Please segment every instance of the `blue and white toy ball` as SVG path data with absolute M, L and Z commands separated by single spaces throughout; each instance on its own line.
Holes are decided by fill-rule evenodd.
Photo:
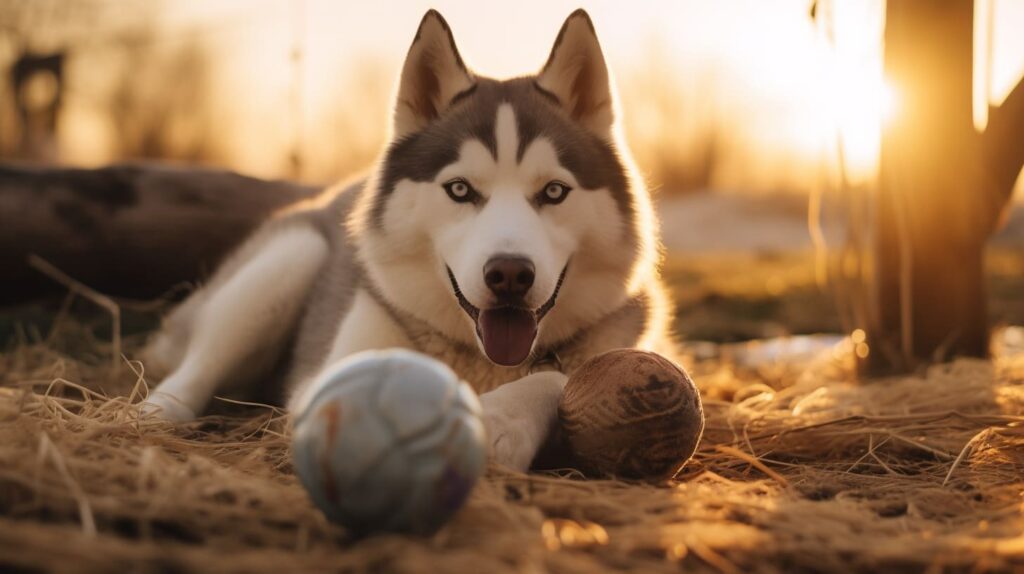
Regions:
M 352 356 L 327 369 L 312 388 L 318 389 L 294 419 L 293 454 L 296 472 L 315 503 L 331 519 L 362 535 L 383 531 L 426 534 L 436 531 L 462 506 L 486 466 L 485 433 L 478 400 L 471 388 L 443 363 L 421 354 L 403 350 L 363 352 Z

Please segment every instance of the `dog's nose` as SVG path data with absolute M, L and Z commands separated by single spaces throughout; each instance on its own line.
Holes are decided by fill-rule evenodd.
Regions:
M 521 299 L 531 288 L 535 279 L 535 268 L 533 262 L 523 257 L 513 256 L 498 256 L 490 259 L 485 265 L 483 271 L 486 285 L 500 300 Z

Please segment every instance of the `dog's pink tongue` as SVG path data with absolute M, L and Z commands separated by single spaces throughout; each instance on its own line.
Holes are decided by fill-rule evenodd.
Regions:
M 478 318 L 478 326 L 485 351 L 489 359 L 498 365 L 513 366 L 521 364 L 529 354 L 537 333 L 537 321 L 534 313 L 527 309 L 505 308 L 482 310 Z

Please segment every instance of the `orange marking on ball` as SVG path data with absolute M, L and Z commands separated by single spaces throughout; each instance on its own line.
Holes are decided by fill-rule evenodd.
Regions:
M 331 466 L 331 452 L 334 448 L 340 422 L 340 405 L 333 401 L 326 404 L 318 411 L 318 415 L 325 419 L 326 429 L 326 447 L 325 452 L 320 453 L 319 461 L 326 498 L 333 504 L 338 504 L 338 497 L 333 470 Z
M 322 407 L 317 413 L 326 420 L 326 429 L 327 445 L 329 449 L 333 449 L 337 435 L 340 422 L 340 406 L 335 402 L 329 402 Z

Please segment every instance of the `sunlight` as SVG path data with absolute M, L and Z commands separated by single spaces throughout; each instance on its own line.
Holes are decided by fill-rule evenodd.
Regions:
M 882 129 L 895 115 L 898 103 L 895 89 L 875 70 L 860 70 L 847 74 L 835 84 L 832 99 L 850 177 L 855 180 L 871 177 L 877 168 Z
M 891 82 L 883 79 L 881 83 L 878 87 L 878 94 L 880 98 L 879 105 L 879 110 L 882 120 L 883 126 L 888 124 L 893 119 L 899 108 L 899 95 L 896 89 Z
M 825 59 L 826 74 L 822 94 L 827 117 L 831 122 L 841 149 L 846 177 L 854 184 L 869 181 L 877 172 L 883 125 L 896 114 L 897 100 L 894 90 L 884 79 L 883 62 L 884 2 L 869 2 L 854 4 L 836 3 L 823 24 L 825 40 L 831 49 Z
M 983 132 L 987 125 L 988 119 L 989 96 L 991 90 L 993 35 L 991 31 L 993 24 L 994 0 L 976 0 L 974 8 L 974 46 L 973 63 L 974 67 L 973 90 L 973 105 L 972 113 L 975 129 Z
M 359 171 L 371 163 L 386 137 L 394 81 L 423 11 L 434 6 L 448 18 L 466 62 L 481 73 L 503 77 L 531 73 L 543 63 L 564 17 L 577 5 L 569 0 L 525 0 L 514 10 L 460 0 L 406 0 L 396 3 L 338 3 L 325 0 L 211 0 L 175 3 L 136 18 L 137 49 L 126 51 L 121 40 L 73 45 L 72 88 L 64 96 L 63 131 L 82 128 L 82 134 L 61 134 L 59 156 L 67 163 L 94 163 L 114 153 L 137 154 L 118 127 L 120 109 L 115 96 L 174 111 L 172 124 L 188 126 L 177 140 L 196 143 L 208 160 L 261 177 L 291 177 L 321 183 Z M 621 115 L 638 165 L 648 182 L 669 192 L 716 187 L 751 193 L 806 190 L 813 183 L 822 160 L 834 166 L 836 143 L 842 144 L 847 175 L 855 183 L 869 181 L 876 173 L 882 127 L 899 112 L 899 92 L 882 79 L 883 0 L 823 3 L 816 19 L 809 17 L 806 0 L 702 2 L 698 0 L 656 0 L 625 8 L 612 0 L 587 2 L 621 95 Z M 1024 1 L 980 0 L 976 3 L 975 120 L 983 127 L 989 104 L 998 105 L 1024 72 L 1024 37 L 1015 30 L 1024 15 Z M 163 68 L 189 54 L 203 65 L 188 90 L 159 85 L 166 77 L 158 73 L 129 77 L 124 70 L 132 62 L 147 62 L 142 71 Z M 26 89 L 43 97 L 49 88 L 42 79 Z M 87 143 L 100 125 L 106 134 L 98 147 Z M 193 121 L 177 117 L 187 113 L 205 119 Z

